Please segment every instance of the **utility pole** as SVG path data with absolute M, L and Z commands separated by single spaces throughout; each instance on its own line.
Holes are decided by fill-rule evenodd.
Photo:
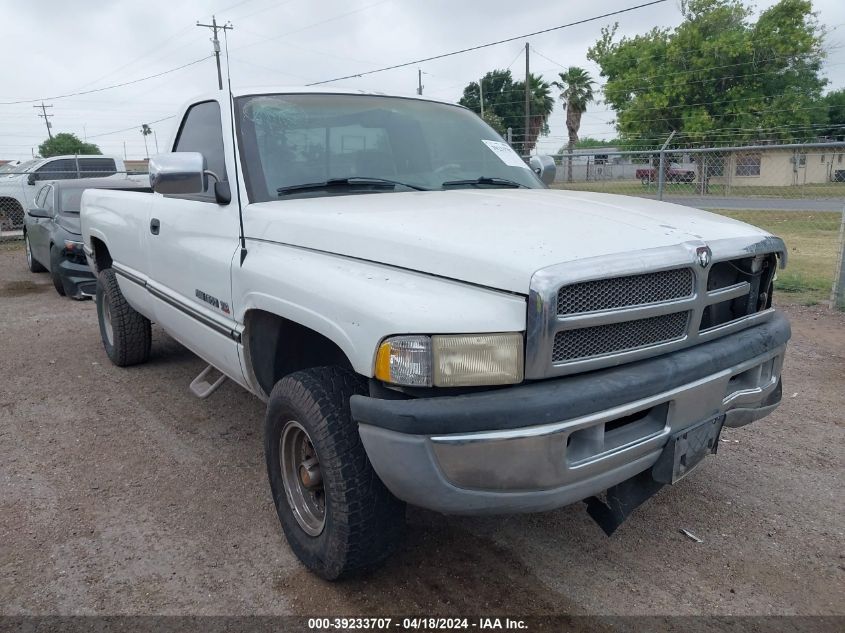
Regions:
M 418 96 L 423 94 L 423 90 L 422 79 L 421 80 L 422 73 L 421 69 L 418 69 L 418 85 L 417 92 Z
M 483 77 L 479 81 L 480 108 L 480 113 L 483 120 L 484 117 L 484 107 L 483 84 Z
M 221 50 L 220 46 L 220 42 L 218 38 L 218 30 L 224 31 L 234 29 L 230 22 L 221 26 L 217 25 L 215 16 L 212 16 L 212 24 L 204 24 L 197 22 L 196 25 L 200 27 L 209 28 L 213 30 L 213 37 L 211 41 L 213 44 L 213 49 L 216 60 L 218 80 L 218 86 L 221 91 L 223 89 L 222 74 L 221 70 L 220 55 Z
M 45 108 L 52 108 L 52 105 L 45 105 L 42 100 L 41 105 L 37 105 L 33 106 L 34 108 L 41 109 L 42 113 L 38 114 L 39 117 L 43 117 L 45 122 L 49 138 L 52 139 L 51 124 L 48 119 L 53 116 L 52 114 L 48 115 Z
M 525 102 L 524 125 L 524 132 L 522 150 L 523 148 L 523 155 L 527 157 L 529 152 L 528 147 L 529 136 L 530 108 L 530 92 L 531 88 L 530 84 L 529 57 L 529 53 L 530 47 L 528 42 L 526 42 L 525 47 Z

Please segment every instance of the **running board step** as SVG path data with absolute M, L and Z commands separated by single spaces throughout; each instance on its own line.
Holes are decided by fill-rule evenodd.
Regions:
M 225 382 L 226 376 L 215 369 L 212 365 L 208 365 L 191 383 L 189 388 L 195 396 L 201 399 L 207 398 Z M 209 374 L 216 371 L 220 374 L 212 383 L 208 378 Z

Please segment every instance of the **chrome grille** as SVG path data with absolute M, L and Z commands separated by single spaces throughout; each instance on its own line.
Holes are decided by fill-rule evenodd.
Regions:
M 703 318 L 724 306 L 735 307 L 756 292 L 754 279 L 735 279 L 729 275 L 715 283 L 709 283 L 717 268 L 731 269 L 735 261 L 766 255 L 773 274 L 776 253 L 785 259 L 786 247 L 781 239 L 771 236 L 746 238 L 728 238 L 704 244 L 696 241 L 625 253 L 579 259 L 546 267 L 535 272 L 531 279 L 526 324 L 525 378 L 534 380 L 568 375 L 610 367 L 682 349 L 736 332 L 768 319 L 774 310 L 766 306 L 752 313 L 735 312 L 733 320 Z M 711 261 L 705 262 L 699 255 L 702 247 L 711 249 Z M 741 269 L 753 271 L 752 263 L 745 262 Z M 603 270 L 606 278 L 596 278 Z
M 641 348 L 681 339 L 686 333 L 689 316 L 689 311 L 683 311 L 630 321 L 625 321 L 560 331 L 555 334 L 552 358 L 553 362 L 564 362 Z
M 571 284 L 563 287 L 559 290 L 557 298 L 557 315 L 567 315 L 656 303 L 689 297 L 694 293 L 694 275 L 690 268 L 679 268 L 660 272 L 601 279 Z

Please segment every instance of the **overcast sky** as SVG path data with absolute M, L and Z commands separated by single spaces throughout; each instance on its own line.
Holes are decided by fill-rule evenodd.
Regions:
M 220 21 L 231 20 L 235 29 L 229 33 L 230 64 L 234 85 L 298 85 L 421 58 L 571 22 L 639 4 L 642 0 L 549 1 L 367 0 L 146 0 L 142 2 L 42 0 L 0 0 L 4 28 L 0 102 L 45 98 L 125 82 L 172 69 L 211 54 L 210 32 L 195 26 L 196 21 L 209 22 L 213 12 Z M 177 120 L 150 123 L 175 114 L 180 106 L 195 94 L 216 88 L 216 70 L 212 58 L 193 66 L 132 85 L 82 96 L 47 100 L 54 132 L 71 132 L 98 144 L 104 153 L 123 155 L 125 142 L 129 159 L 145 156 L 140 124 L 152 123 L 161 152 L 166 150 Z M 586 51 L 599 37 L 601 27 L 618 19 L 621 34 L 635 35 L 656 27 L 674 27 L 681 19 L 678 0 L 670 0 L 664 4 L 530 38 L 532 70 L 551 82 L 563 66 L 585 66 L 598 80 L 598 68 L 586 59 Z M 465 85 L 492 69 L 510 67 L 518 78 L 524 73 L 524 39 L 421 65 L 425 95 L 458 100 Z M 47 132 L 33 104 L 0 105 L 0 159 L 29 158 Z M 831 89 L 845 88 L 845 0 L 814 0 L 820 21 L 829 28 L 827 74 Z M 417 66 L 339 82 L 333 85 L 409 94 L 416 90 Z M 602 103 L 592 105 L 582 121 L 581 136 L 614 138 L 613 113 Z M 551 135 L 540 143 L 540 151 L 554 151 L 564 143 L 564 112 L 558 103 L 550 120 Z M 762 0 L 755 5 L 761 10 L 774 4 L 774 0 Z M 149 137 L 151 155 L 155 153 L 154 137 Z

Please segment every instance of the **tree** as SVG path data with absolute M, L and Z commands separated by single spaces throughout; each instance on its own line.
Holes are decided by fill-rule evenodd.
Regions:
M 545 135 L 549 134 L 548 119 L 554 108 L 554 99 L 551 93 L 551 85 L 543 80 L 540 76 L 529 73 L 530 94 L 529 105 L 529 126 L 526 134 L 522 141 L 522 154 L 527 157 L 534 148 L 540 135 Z M 523 95 L 523 101 L 522 124 L 520 128 L 524 129 L 524 106 L 525 82 L 515 82 L 514 89 Z
M 822 100 L 822 106 L 827 119 L 826 123 L 826 127 L 822 128 L 819 135 L 832 138 L 838 140 L 845 140 L 845 89 L 829 92 Z
M 506 137 L 507 129 L 502 118 L 493 112 L 486 109 L 481 118 L 499 134 Z
M 145 145 L 145 156 L 149 159 L 149 153 L 147 145 L 147 138 L 152 132 L 151 127 L 147 124 L 142 124 L 141 131 Z
M 495 118 L 487 121 L 502 134 L 506 133 L 507 128 L 511 127 L 520 147 L 525 155 L 533 149 L 540 134 L 548 134 L 547 120 L 553 109 L 554 103 L 549 84 L 543 81 L 540 76 L 529 75 L 531 89 L 529 131 L 527 136 L 522 136 L 522 130 L 525 125 L 524 116 L 525 112 L 524 103 L 525 89 L 524 82 L 515 82 L 509 70 L 492 70 L 482 77 L 485 119 L 494 115 L 501 121 L 501 129 L 494 125 Z M 465 87 L 460 104 L 480 114 L 481 106 L 478 82 L 472 82 Z
M 579 138 L 575 145 L 576 149 L 607 148 L 618 148 L 620 144 L 619 139 L 609 139 L 611 140 L 597 139 L 589 136 L 587 137 Z
M 593 89 L 594 82 L 587 71 L 578 67 L 572 66 L 565 72 L 559 73 L 560 81 L 555 81 L 551 84 L 561 91 L 560 98 L 566 113 L 566 125 L 568 133 L 568 152 L 567 181 L 572 182 L 572 158 L 571 153 L 578 140 L 578 132 L 580 128 L 582 114 L 586 111 L 588 103 L 594 100 Z
M 94 144 L 84 142 L 75 135 L 71 133 L 58 133 L 50 139 L 45 140 L 38 148 L 40 156 L 44 158 L 61 155 L 84 154 L 103 154 L 98 146 Z
M 607 149 L 618 149 L 622 143 L 618 139 L 604 140 L 591 137 L 578 138 L 580 139 L 574 145 L 574 150 L 597 150 L 595 153 L 602 153 L 598 150 Z M 568 143 L 558 149 L 556 156 L 564 156 L 570 151 Z
M 605 80 L 604 99 L 617 112 L 616 126 L 625 145 L 635 149 L 658 146 L 673 130 L 684 144 L 705 144 L 805 140 L 813 137 L 815 126 L 823 122 L 824 113 L 818 106 L 825 80 L 819 74 L 825 54 L 822 45 L 825 30 L 818 25 L 810 0 L 783 0 L 762 12 L 755 23 L 751 21 L 752 10 L 739 0 L 682 0 L 683 22 L 673 30 L 656 28 L 643 35 L 615 40 L 616 26 L 603 29 L 601 38 L 588 52 L 588 58 L 597 63 Z

